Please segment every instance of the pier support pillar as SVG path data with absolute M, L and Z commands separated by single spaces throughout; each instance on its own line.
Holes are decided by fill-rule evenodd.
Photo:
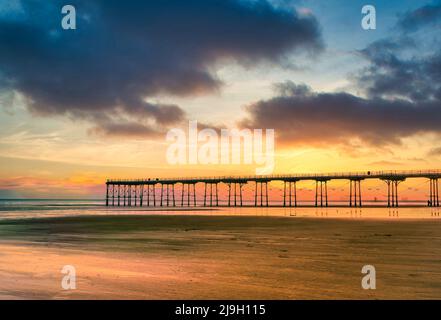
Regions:
M 112 206 L 115 206 L 115 184 L 112 184 Z
M 175 207 L 175 195 L 174 188 L 175 184 L 173 183 L 168 183 L 164 184 L 161 184 L 161 207 L 163 203 L 164 200 L 166 206 L 168 207 L 171 206 Z M 164 187 L 165 185 L 165 199 L 163 198 L 164 196 L 164 190 L 163 192 Z
M 153 207 L 157 206 L 156 205 L 156 191 L 155 184 L 148 184 L 146 185 L 147 189 L 146 195 L 147 201 L 147 205 L 149 208 L 151 201 L 152 198 L 153 202 Z
M 190 207 L 192 205 L 191 202 L 193 202 L 193 206 L 196 206 L 197 204 L 196 192 L 195 185 L 197 183 L 191 182 L 187 183 L 182 183 L 181 196 L 181 206 L 186 206 Z
M 429 197 L 428 206 L 435 207 L 439 207 L 439 189 L 438 178 L 430 178 L 429 182 L 430 186 L 430 192 Z
M 355 207 L 359 206 L 360 207 L 362 206 L 361 187 L 361 180 L 359 179 L 351 179 L 350 182 L 350 186 L 349 205 L 350 207 L 354 206 Z
M 187 202 L 186 206 L 190 206 L 190 184 L 184 183 L 182 183 L 181 196 L 181 206 L 184 206 L 185 190 L 186 185 L 187 187 L 187 198 L 186 196 Z
M 284 207 L 289 206 L 289 207 L 293 206 L 297 207 L 297 195 L 296 182 L 298 181 L 284 181 L 284 188 L 283 201 L 283 205 Z
M 384 180 L 386 183 L 388 188 L 387 197 L 387 206 L 390 207 L 397 207 L 399 206 L 398 197 L 398 185 L 405 180 L 404 178 L 402 179 L 390 179 Z
M 204 185 L 204 201 L 203 203 L 206 207 L 209 199 L 209 206 L 212 207 L 213 205 L 218 206 L 218 182 L 205 182 Z M 207 190 L 208 192 L 210 194 L 207 194 Z
M 110 184 L 106 183 L 106 206 L 110 205 L 109 204 L 109 185 Z
M 170 185 L 168 184 L 164 185 L 166 186 L 166 205 L 168 208 L 169 204 L 169 189 Z
M 117 197 L 117 205 L 120 206 L 120 194 L 121 190 L 119 189 L 121 189 L 121 185 L 118 184 Z
M 254 204 L 256 207 L 260 205 L 261 207 L 265 206 L 269 207 L 268 194 L 268 182 L 266 181 L 256 181 L 255 188 L 255 200 Z
M 139 206 L 142 207 L 143 205 L 144 188 L 144 185 L 140 185 L 139 188 L 140 189 L 139 192 Z
M 327 184 L 327 180 L 316 180 L 316 184 L 315 201 L 315 205 L 316 207 L 320 206 L 321 207 L 325 206 L 328 207 L 328 203 Z
M 133 191 L 134 199 L 133 206 L 135 206 L 136 208 L 138 195 L 138 190 L 139 186 L 135 185 L 133 187 L 132 193 Z
M 126 198 L 127 186 L 125 185 L 123 185 L 123 205 L 125 208 L 126 204 Z
M 229 188 L 228 197 L 228 206 L 231 206 L 233 203 L 235 207 L 239 205 L 239 206 L 243 206 L 242 191 L 242 189 L 243 183 L 239 182 L 231 182 L 227 184 Z M 232 200 L 231 198 L 233 198 L 233 202 Z

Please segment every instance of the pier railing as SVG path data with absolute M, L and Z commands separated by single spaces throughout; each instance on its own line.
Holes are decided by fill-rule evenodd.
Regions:
M 411 178 L 415 178 L 419 177 L 424 178 L 428 178 L 436 176 L 441 177 L 441 170 L 437 169 L 431 170 L 410 170 L 372 171 L 339 172 L 327 173 L 310 173 L 288 174 L 258 175 L 245 175 L 213 176 L 206 176 L 180 177 L 158 178 L 132 179 L 108 179 L 107 183 L 118 183 L 122 182 L 129 183 L 140 183 L 144 182 L 151 183 L 174 182 L 189 182 L 198 181 L 202 182 L 211 181 L 216 181 L 220 182 L 229 180 L 234 181 L 245 181 L 280 180 L 280 181 L 292 179 L 305 180 L 328 179 L 350 179 L 354 178 L 373 179 L 383 179 L 398 177 Z

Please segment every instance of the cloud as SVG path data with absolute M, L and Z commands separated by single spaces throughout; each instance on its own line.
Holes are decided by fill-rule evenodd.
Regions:
M 404 53 L 406 49 L 415 47 L 415 42 L 410 38 L 402 38 L 398 39 L 382 39 L 371 44 L 359 52 L 369 62 L 369 66 L 360 71 L 357 76 L 357 83 L 359 87 L 364 88 L 368 96 L 375 98 L 401 98 L 416 102 L 421 102 L 432 101 L 441 99 L 441 53 L 438 48 L 424 56 L 418 56 L 412 55 L 406 58 Z
M 436 147 L 438 148 L 433 148 L 428 154 L 428 156 L 441 156 L 441 147 Z
M 397 36 L 381 39 L 372 43 L 358 53 L 370 64 L 358 72 L 355 77 L 356 85 L 364 90 L 365 96 L 358 96 L 345 92 L 326 93 L 316 92 L 306 85 L 293 83 L 289 81 L 275 85 L 277 95 L 270 99 L 259 101 L 248 106 L 248 117 L 240 125 L 259 128 L 275 128 L 281 142 L 294 145 L 301 144 L 326 146 L 336 144 L 347 144 L 353 141 L 360 141 L 369 146 L 399 145 L 402 139 L 420 133 L 441 133 L 440 121 L 441 117 L 441 51 L 439 46 L 427 47 L 423 55 L 420 51 L 420 39 L 413 36 L 401 34 Z M 441 16 L 441 5 L 422 7 L 407 14 L 399 20 L 398 26 L 409 31 L 437 21 Z M 434 149 L 432 155 L 439 151 Z
M 371 146 L 399 145 L 402 139 L 418 133 L 424 133 L 428 132 L 441 133 L 441 107 L 439 101 L 433 101 L 416 104 L 407 100 L 397 99 L 389 100 L 381 98 L 363 98 L 344 92 L 329 93 L 315 92 L 304 85 L 297 85 L 291 82 L 287 82 L 280 86 L 284 89 L 273 98 L 256 102 L 247 107 L 248 117 L 240 122 L 242 127 L 259 128 L 272 128 L 276 130 L 276 135 L 281 143 L 291 145 L 306 145 L 327 146 L 335 144 L 344 144 L 359 140 Z
M 223 83 L 212 71 L 217 64 L 232 61 L 246 64 L 263 62 L 276 63 L 283 61 L 287 54 L 301 50 L 316 53 L 323 49 L 319 25 L 312 14 L 302 15 L 293 10 L 274 7 L 265 0 L 168 0 L 124 2 L 114 0 L 88 1 L 79 0 L 68 2 L 75 6 L 77 14 L 77 30 L 62 30 L 60 24 L 62 16 L 60 12 L 65 1 L 22 1 L 18 10 L 0 16 L 0 89 L 13 90 L 22 94 L 30 101 L 28 107 L 33 113 L 46 116 L 65 115 L 95 122 L 101 132 L 131 131 L 127 127 L 133 123 L 139 123 L 131 132 L 154 133 L 185 118 L 185 113 L 180 107 L 149 103 L 145 99 L 160 94 L 184 96 L 208 93 L 219 89 Z
M 367 166 L 373 166 L 390 167 L 403 166 L 404 164 L 400 162 L 392 161 L 375 161 L 367 164 L 369 165 Z
M 420 37 L 403 31 L 422 27 L 441 18 L 440 5 L 422 7 L 401 17 L 397 25 L 401 30 L 398 34 L 375 41 L 357 53 L 369 64 L 356 72 L 352 79 L 363 94 L 357 95 L 346 92 L 316 92 L 304 84 L 296 84 L 290 81 L 275 85 L 276 93 L 274 97 L 250 104 L 247 108 L 248 116 L 240 122 L 241 126 L 255 128 L 272 128 L 276 130 L 276 135 L 281 143 L 291 145 L 312 145 L 324 147 L 339 145 L 343 147 L 359 145 L 374 147 L 396 146 L 401 144 L 404 138 L 423 133 L 441 134 L 441 50 L 438 33 L 432 37 Z M 431 154 L 437 154 L 438 149 L 434 149 Z
M 426 27 L 430 27 L 441 22 L 441 1 L 433 4 L 420 7 L 406 13 L 399 18 L 394 29 L 399 32 L 392 36 L 375 41 L 359 52 L 368 62 L 369 66 L 361 70 L 356 78 L 358 86 L 363 89 L 370 98 L 377 98 L 392 99 L 396 98 L 405 99 L 417 103 L 422 103 L 441 100 L 441 48 L 439 44 L 439 33 L 430 32 L 422 36 L 413 32 Z
M 402 30 L 406 32 L 412 32 L 416 31 L 422 27 L 432 25 L 441 22 L 441 3 L 436 4 L 426 5 L 412 11 L 409 11 L 401 17 L 397 25 Z

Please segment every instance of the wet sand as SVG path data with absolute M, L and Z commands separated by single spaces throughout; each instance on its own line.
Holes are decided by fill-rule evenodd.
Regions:
M 236 216 L 146 215 L 127 215 L 123 216 L 83 216 L 8 220 L 0 221 L 0 298 L 5 299 L 223 299 L 427 299 L 441 299 L 441 220 L 413 220 L 306 218 Z M 377 290 L 363 290 L 361 286 L 361 267 L 366 264 L 375 265 L 377 274 Z M 61 288 L 61 270 L 64 265 L 74 265 L 77 273 L 77 289 L 66 291 Z

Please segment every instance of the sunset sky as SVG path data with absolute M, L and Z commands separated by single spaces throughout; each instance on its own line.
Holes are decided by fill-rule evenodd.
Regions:
M 275 129 L 275 173 L 429 169 L 441 169 L 441 1 L 390 0 L 386 1 L 308 0 L 254 0 L 44 1 L 8 0 L 0 3 L 0 198 L 53 197 L 102 197 L 105 178 L 125 178 L 254 174 L 255 165 L 171 165 L 166 162 L 166 132 L 172 128 L 188 128 L 188 120 L 197 120 L 203 127 Z M 377 30 L 363 30 L 361 8 L 366 4 L 374 5 L 377 13 Z M 75 5 L 77 15 L 76 30 L 63 30 L 61 8 L 66 4 Z M 423 197 L 427 191 L 423 181 L 406 182 L 407 197 Z M 371 189 L 383 188 L 381 182 L 374 182 Z M 334 189 L 343 192 L 343 187 L 337 183 Z

